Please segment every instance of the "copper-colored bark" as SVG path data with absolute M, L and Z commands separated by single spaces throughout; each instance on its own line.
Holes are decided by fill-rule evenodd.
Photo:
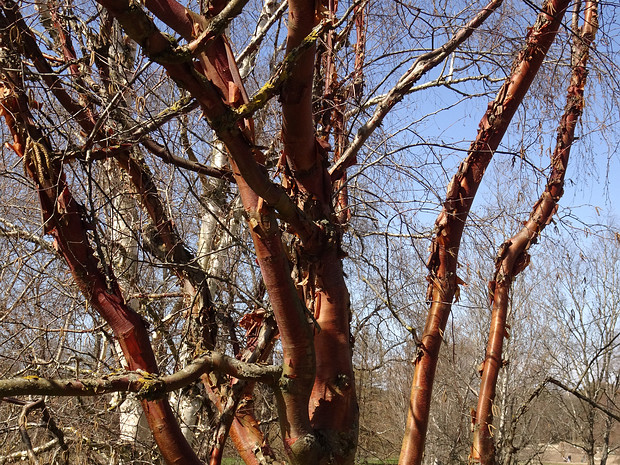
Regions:
M 186 265 L 195 260 L 185 247 L 171 221 L 167 218 L 167 214 L 158 194 L 151 176 L 146 165 L 142 164 L 131 157 L 127 149 L 123 148 L 116 151 L 116 157 L 120 164 L 128 173 L 131 181 L 141 196 L 142 204 L 149 215 L 156 229 L 157 240 L 162 242 L 165 249 L 164 254 L 160 259 Z M 44 57 L 35 40 L 32 32 L 25 22 L 16 6 L 6 2 L 8 6 L 4 10 L 8 20 L 20 29 L 20 37 L 24 45 L 24 52 L 32 61 L 50 90 L 67 112 L 73 115 L 84 131 L 98 139 L 107 139 L 108 135 L 99 126 L 97 130 L 97 121 L 99 117 L 89 103 L 88 99 L 84 99 L 88 106 L 84 107 L 73 99 L 65 90 L 55 76 L 55 72 Z M 185 280 L 187 289 L 194 297 L 196 289 L 201 289 L 201 294 L 196 305 L 210 306 L 210 297 L 206 288 L 201 285 L 205 278 L 194 266 L 177 269 L 179 276 Z M 77 60 L 69 39 L 65 36 L 65 43 L 63 49 L 67 55 L 67 60 Z M 210 334 L 207 339 L 213 341 L 214 337 L 212 324 L 207 330 Z
M 248 151 L 247 143 L 235 127 L 218 130 L 216 122 L 215 127 L 235 161 L 233 169 L 250 221 L 257 257 L 278 323 L 284 354 L 284 373 L 281 392 L 277 393 L 285 442 L 296 460 L 311 463 L 316 459 L 317 443 L 308 416 L 308 398 L 314 379 L 314 353 L 311 334 L 304 307 L 290 278 L 288 260 L 283 250 L 279 232 L 272 210 L 258 195 L 277 208 L 281 205 L 277 197 L 266 195 L 273 191 L 273 186 L 259 187 L 264 175 L 254 161 L 255 150 Z M 318 279 L 328 282 L 330 286 L 318 287 L 316 301 L 321 310 L 318 320 L 324 319 L 324 336 L 318 336 L 316 346 L 318 368 L 334 363 L 333 353 L 341 354 L 330 370 L 324 367 L 324 375 L 318 376 L 315 392 L 322 411 L 332 414 L 317 415 L 317 425 L 331 431 L 335 417 L 342 423 L 334 429 L 355 430 L 357 410 L 355 402 L 349 342 L 349 302 L 340 261 L 338 245 L 336 241 L 327 247 L 325 265 L 318 266 L 321 270 Z M 321 210 L 329 213 L 331 185 L 324 163 L 323 154 L 315 139 L 311 105 L 311 86 L 313 74 L 314 50 L 310 49 L 298 61 L 282 92 L 285 151 L 289 157 L 296 181 L 322 204 Z M 316 24 L 315 2 L 290 3 L 289 50 L 297 46 Z M 207 117 L 213 122 L 225 115 L 225 111 L 215 99 L 216 95 L 188 81 L 190 92 L 202 102 Z M 286 218 L 307 246 L 308 227 L 290 216 Z M 231 82 L 234 76 L 221 74 L 215 77 L 212 70 L 204 66 L 203 71 L 217 86 L 217 81 Z M 334 399 L 342 397 L 331 394 L 338 383 L 344 395 L 344 416 L 341 409 L 334 409 Z M 208 48 L 207 53 L 212 61 L 218 59 L 216 50 Z M 227 104 L 235 105 L 234 99 L 227 95 Z M 169 67 L 169 73 L 183 72 Z M 315 176 L 313 170 L 318 170 L 319 176 Z M 227 86 L 218 86 L 222 91 Z
M 295 263 L 299 289 L 318 324 L 314 337 L 314 348 L 316 355 L 316 376 L 310 399 L 309 409 L 312 426 L 323 438 L 322 460 L 331 460 L 335 463 L 350 463 L 354 458 L 357 440 L 358 407 L 356 398 L 350 339 L 350 308 L 349 295 L 344 278 L 339 241 L 342 233 L 337 223 L 331 198 L 333 187 L 327 168 L 327 141 L 330 123 L 326 124 L 327 132 L 319 143 L 317 139 L 312 108 L 312 87 L 315 65 L 315 47 L 311 47 L 298 60 L 281 93 L 283 113 L 283 139 L 289 179 L 299 204 L 314 221 L 322 221 L 331 237 L 317 253 L 310 255 L 304 247 L 297 247 Z M 334 16 L 337 2 L 332 0 L 319 3 L 312 0 L 290 0 L 289 5 L 289 26 L 287 42 L 287 52 L 297 47 L 322 17 Z M 335 83 L 336 73 L 332 52 L 332 34 L 327 32 L 324 62 L 325 92 L 329 93 Z M 304 463 L 312 463 L 312 457 L 303 457 Z
M 546 2 L 534 26 L 528 33 L 525 47 L 518 55 L 510 75 L 482 119 L 476 139 L 470 147 L 468 156 L 460 165 L 457 173 L 449 184 L 443 210 L 437 218 L 429 263 L 429 284 L 427 297 L 430 302 L 429 312 L 416 359 L 406 428 L 399 463 L 403 465 L 419 465 L 422 461 L 430 408 L 432 390 L 442 336 L 451 310 L 451 306 L 459 281 L 456 274 L 459 248 L 463 230 L 472 203 L 485 171 L 510 122 L 535 76 L 555 36 L 569 0 L 552 0 Z
M 279 327 L 284 355 L 284 372 L 279 399 L 281 418 L 285 440 L 291 449 L 307 449 L 304 444 L 296 445 L 298 439 L 310 435 L 311 430 L 308 417 L 307 402 L 314 376 L 314 353 L 304 308 L 291 281 L 287 258 L 284 252 L 280 234 L 271 205 L 277 207 L 281 215 L 293 225 L 301 238 L 312 239 L 316 227 L 307 221 L 282 190 L 272 183 L 263 169 L 256 161 L 257 152 L 252 143 L 252 135 L 238 125 L 229 123 L 232 114 L 228 105 L 236 102 L 232 99 L 222 100 L 216 88 L 197 76 L 195 68 L 189 63 L 173 63 L 163 60 L 163 65 L 173 79 L 192 94 L 200 103 L 206 116 L 227 148 L 233 159 L 233 172 L 246 210 L 250 220 L 250 228 L 255 245 L 257 257 Z M 142 45 L 146 54 L 156 57 L 174 53 L 171 45 L 139 8 L 131 7 L 127 1 L 101 0 L 102 4 L 116 17 L 129 35 Z M 210 72 L 208 67 L 203 65 L 202 71 Z M 220 79 L 229 79 L 224 75 L 219 75 Z
M 306 240 L 317 238 L 318 227 L 306 220 L 284 192 L 272 183 L 255 159 L 258 154 L 253 146 L 253 137 L 247 125 L 232 123 L 228 105 L 238 103 L 223 91 L 225 102 L 216 89 L 198 76 L 192 64 L 181 62 L 167 63 L 168 74 L 196 97 L 234 158 L 233 170 L 250 220 L 250 226 L 263 276 L 279 326 L 284 354 L 284 374 L 278 395 L 285 441 L 294 456 L 307 457 L 311 462 L 319 443 L 306 439 L 313 436 L 308 413 L 308 400 L 314 380 L 314 354 L 311 332 L 304 307 L 291 280 L 287 257 L 283 250 L 280 232 L 272 209 L 257 194 L 279 209 L 282 216 L 294 226 L 299 237 Z M 67 231 L 53 226 L 55 198 L 41 197 L 42 205 L 49 218 L 50 232 L 59 232 L 59 245 L 72 243 L 80 255 L 68 257 L 72 271 L 83 291 L 115 329 L 130 367 L 156 372 L 155 362 L 142 321 L 125 306 L 119 290 L 108 292 L 106 278 L 96 269 L 96 261 L 85 237 L 84 225 L 78 222 L 79 216 L 72 217 L 76 224 L 71 224 L 69 240 L 61 236 Z M 127 2 L 110 0 L 101 2 L 117 17 L 128 33 L 142 45 L 147 54 L 158 58 L 175 53 L 167 37 L 158 33 L 150 20 L 134 4 L 131 8 Z M 143 405 L 151 426 L 165 458 L 170 463 L 195 463 L 197 459 L 179 433 L 175 439 L 175 423 L 167 403 L 158 401 Z M 125 166 L 139 190 L 151 215 L 155 217 L 159 206 L 147 201 L 150 197 L 148 183 L 133 161 L 129 159 Z M 209 54 L 201 61 L 203 73 L 211 74 L 212 80 L 228 84 L 236 79 L 220 66 L 208 66 Z M 82 109 L 56 82 L 50 81 L 49 85 L 65 108 L 79 115 Z M 177 243 L 168 240 L 170 233 L 165 223 L 157 224 L 157 230 L 169 254 L 176 255 Z M 80 123 L 92 130 L 92 119 L 79 117 Z M 71 202 L 69 190 L 62 188 L 62 193 L 64 202 Z M 215 53 L 214 60 L 221 60 L 225 47 Z M 43 69 L 47 64 L 43 59 L 38 63 Z M 67 248 L 61 252 L 68 256 L 71 251 Z M 53 195 L 52 188 L 41 191 Z M 58 163 L 57 172 L 62 172 L 62 166 Z M 90 267 L 87 271 L 80 269 L 84 265 Z M 191 25 L 202 26 L 199 20 Z M 74 244 L 84 244 L 82 249 Z
M 493 465 L 495 461 L 495 451 L 492 431 L 493 413 L 492 407 L 496 392 L 496 385 L 502 363 L 503 342 L 507 329 L 506 323 L 510 288 L 514 277 L 530 263 L 528 251 L 531 245 L 535 243 L 543 229 L 551 221 L 563 192 L 565 174 L 576 125 L 582 113 L 584 104 L 584 90 L 587 74 L 586 67 L 590 48 L 597 29 L 597 2 L 586 2 L 584 26 L 574 39 L 572 62 L 573 70 L 568 90 L 567 103 L 559 126 L 556 146 L 551 159 L 552 170 L 544 192 L 534 206 L 529 219 L 521 230 L 500 247 L 495 263 L 496 269 L 494 279 L 491 283 L 492 294 L 492 313 L 489 339 L 483 364 L 481 385 L 474 425 L 474 437 L 471 455 L 471 460 L 486 465 Z
M 315 46 L 305 51 L 297 61 L 281 92 L 284 151 L 293 169 L 295 179 L 311 193 L 326 192 L 317 185 L 323 182 L 324 161 L 315 149 L 315 133 L 314 120 L 312 116 L 312 83 L 314 72 Z M 299 45 L 317 23 L 317 6 L 321 3 L 314 0 L 290 0 L 289 5 L 289 24 L 287 42 L 287 53 Z M 328 198 L 321 197 L 322 202 L 328 201 Z
M 276 203 L 265 193 L 266 189 L 257 189 L 255 179 L 266 178 L 254 160 L 258 153 L 251 147 L 253 136 L 252 132 L 243 134 L 235 128 L 218 132 L 234 159 L 233 172 L 246 210 L 250 219 L 250 226 L 258 261 L 276 318 L 278 322 L 284 355 L 284 370 L 280 404 L 285 441 L 293 449 L 296 440 L 311 433 L 307 409 L 308 399 L 314 376 L 314 356 L 312 348 L 311 337 L 303 304 L 300 300 L 290 278 L 290 271 L 273 210 L 258 197 L 257 192 L 272 203 Z M 201 60 L 204 74 L 217 84 L 224 97 L 224 102 L 212 91 L 196 86 L 189 89 L 205 107 L 205 114 L 210 120 L 221 116 L 226 112 L 224 104 L 235 106 L 245 102 L 247 98 L 237 78 L 236 66 L 225 44 L 216 42 L 205 53 L 206 60 Z M 229 93 L 230 83 L 234 83 L 241 93 L 242 102 L 237 100 Z M 234 437 L 242 440 L 246 435 L 237 430 Z M 242 158 L 236 155 L 245 152 Z M 217 13 L 216 7 L 212 13 Z
M 84 223 L 79 206 L 73 198 L 64 178 L 61 161 L 50 156 L 52 151 L 47 140 L 34 123 L 29 111 L 27 99 L 15 84 L 20 81 L 6 71 L 3 87 L 2 106 L 5 120 L 18 144 L 13 145 L 16 152 L 24 158 L 25 167 L 37 186 L 47 233 L 53 236 L 59 253 L 64 257 L 77 285 L 86 298 L 108 323 L 113 330 L 131 370 L 139 369 L 152 373 L 158 373 L 158 369 L 145 326 L 141 317 L 127 306 L 115 281 L 111 275 L 111 270 L 102 270 L 90 244 L 86 232 L 88 226 Z M 200 464 L 199 460 L 182 435 L 167 400 L 161 399 L 151 401 L 143 400 L 142 405 L 155 439 L 168 463 Z

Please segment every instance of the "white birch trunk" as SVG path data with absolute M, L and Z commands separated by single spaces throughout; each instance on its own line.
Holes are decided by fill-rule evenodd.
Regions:
M 275 20 L 283 14 L 287 7 L 287 2 L 278 3 L 276 0 L 265 0 L 263 6 L 256 29 L 252 37 L 246 50 L 243 50 L 238 58 L 239 67 L 239 72 L 242 79 L 246 78 L 255 65 L 257 53 L 260 47 L 260 43 Z
M 228 250 L 234 239 L 233 235 L 239 230 L 240 224 L 236 214 L 227 218 L 221 204 L 225 201 L 224 190 L 226 186 L 225 181 L 213 178 L 203 179 L 205 204 L 207 211 L 202 215 L 198 246 L 198 263 L 210 278 L 206 281 L 211 295 L 215 296 L 219 293 L 220 279 L 228 268 L 226 261 Z M 196 395 L 195 389 L 190 389 L 181 393 L 180 397 L 175 402 L 178 406 L 182 432 L 191 444 L 195 439 L 195 430 L 199 420 L 198 416 L 203 400 Z M 227 157 L 223 143 L 215 140 L 212 155 L 212 165 L 217 168 L 224 168 L 227 164 Z M 180 357 L 182 365 L 186 365 L 193 357 L 190 345 L 184 343 L 181 348 Z
M 128 297 L 136 291 L 136 285 L 138 273 L 138 242 L 135 233 L 137 222 L 137 210 L 134 199 L 126 191 L 127 184 L 123 181 L 123 174 L 118 167 L 111 163 L 107 164 L 109 184 L 109 192 L 112 206 L 110 214 L 112 248 L 112 266 L 119 285 L 128 300 L 127 304 L 134 312 L 139 310 L 139 299 L 132 299 Z M 139 402 L 134 394 L 127 394 L 126 398 L 119 406 L 119 437 L 120 441 L 133 445 L 137 442 L 141 442 L 147 440 L 149 436 L 149 429 Z M 119 345 L 115 342 L 115 351 L 124 370 L 128 367 Z M 115 403 L 120 399 L 113 399 Z

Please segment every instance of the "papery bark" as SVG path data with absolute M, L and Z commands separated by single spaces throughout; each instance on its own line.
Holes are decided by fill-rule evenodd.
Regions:
M 154 240 L 160 247 L 154 247 L 154 252 L 161 250 L 160 259 L 165 262 L 171 260 L 177 267 L 177 272 L 184 281 L 186 290 L 193 300 L 198 288 L 202 289 L 195 302 L 196 306 L 210 307 L 210 297 L 207 289 L 200 285 L 206 277 L 195 267 L 189 265 L 195 260 L 180 238 L 162 203 L 148 168 L 140 158 L 131 156 L 127 149 L 120 149 L 115 157 L 121 166 L 128 174 L 130 180 L 140 197 L 143 207 L 147 212 L 153 223 L 154 230 L 151 229 L 150 242 Z M 25 23 L 16 5 L 9 0 L 5 2 L 4 10 L 8 20 L 17 26 L 24 44 L 24 52 L 33 62 L 51 92 L 66 111 L 74 116 L 76 121 L 90 136 L 91 144 L 100 138 L 108 140 L 108 136 L 97 123 L 100 119 L 89 104 L 85 107 L 73 100 L 62 86 L 54 71 L 45 58 L 34 39 L 34 35 Z M 112 72 L 107 66 L 109 59 L 101 64 L 103 74 L 109 76 Z M 207 330 L 213 333 L 214 329 L 212 324 Z M 97 56 L 107 56 L 107 52 Z
M 37 186 L 46 233 L 52 235 L 59 253 L 64 257 L 78 287 L 89 302 L 110 325 L 122 349 L 130 369 L 139 369 L 152 373 L 158 373 L 158 369 L 143 319 L 127 306 L 120 290 L 109 269 L 96 258 L 87 235 L 88 226 L 84 221 L 81 208 L 73 198 L 64 177 L 61 161 L 51 156 L 52 150 L 45 136 L 35 124 L 29 110 L 27 98 L 20 89 L 18 74 L 7 70 L 20 68 L 16 66 L 7 66 L 4 62 L 3 83 L 4 89 L 2 102 L 3 114 L 16 143 L 12 147 L 24 160 L 25 167 Z M 151 429 L 163 455 L 169 463 L 200 464 L 199 460 L 182 436 L 170 407 L 165 399 L 141 402 Z M 11 53 L 4 34 L 0 38 L 0 47 Z M 0 15 L 0 21 L 5 24 L 5 18 Z
M 316 374 L 309 406 L 312 427 L 321 438 L 324 444 L 320 459 L 326 463 L 352 463 L 355 455 L 358 430 L 358 408 L 355 390 L 350 332 L 350 299 L 344 276 L 340 243 L 342 231 L 335 216 L 331 197 L 333 189 L 332 181 L 327 168 L 329 127 L 321 139 L 317 139 L 312 108 L 312 86 L 315 69 L 315 47 L 310 47 L 299 58 L 281 93 L 283 128 L 282 135 L 287 166 L 285 170 L 290 189 L 302 209 L 314 220 L 322 222 L 332 238 L 316 253 L 311 253 L 303 247 L 296 247 L 295 274 L 299 291 L 306 301 L 306 305 L 313 313 L 317 324 L 314 337 L 314 348 L 316 355 Z M 335 18 L 337 2 L 329 1 L 320 6 L 314 1 L 298 0 L 289 2 L 289 27 L 287 41 L 287 53 L 299 46 L 319 20 Z M 330 45 L 334 39 L 328 31 L 324 59 L 325 92 L 332 90 L 336 72 Z M 304 463 L 313 463 L 304 458 Z
M 112 201 L 111 218 L 113 251 L 111 259 L 113 272 L 124 295 L 137 292 L 138 250 L 138 240 L 134 232 L 137 225 L 137 212 L 135 201 L 129 194 L 129 183 L 123 173 L 114 162 L 110 161 L 104 164 L 108 176 L 104 185 Z M 119 418 L 120 440 L 134 446 L 148 437 L 148 426 L 139 402 L 135 395 L 129 394 L 119 406 Z M 118 25 L 110 25 L 108 44 L 113 53 L 108 53 L 107 73 L 110 79 L 107 87 L 108 97 L 113 86 L 126 87 L 127 81 L 122 70 L 125 66 L 129 68 L 130 63 L 126 62 L 122 42 L 122 35 Z M 70 41 L 70 36 L 63 31 L 60 37 L 66 37 L 64 41 L 65 56 L 68 62 L 77 62 L 77 57 Z M 72 75 L 79 85 L 83 85 L 80 71 L 77 65 L 72 65 Z M 127 299 L 126 303 L 132 310 L 138 312 L 140 303 L 139 299 Z M 114 345 L 123 367 L 127 369 L 127 362 L 118 344 Z M 96 121 L 96 113 L 89 104 L 90 122 Z M 131 62 L 135 53 L 135 46 L 129 56 L 127 61 Z M 89 102 L 85 97 L 80 101 Z
M 530 260 L 528 251 L 532 244 L 536 243 L 541 233 L 556 212 L 558 203 L 563 193 L 565 175 L 576 126 L 583 111 L 584 103 L 584 90 L 586 82 L 589 52 L 598 26 L 597 10 L 598 2 L 586 2 L 584 25 L 574 38 L 574 43 L 571 60 L 573 65 L 566 106 L 559 125 L 556 145 L 551 160 L 552 169 L 544 192 L 534 206 L 529 218 L 522 229 L 500 247 L 495 264 L 496 268 L 494 278 L 490 283 L 492 307 L 491 328 L 484 361 L 482 367 L 482 377 L 476 413 L 474 420 L 474 436 L 471 455 L 471 460 L 486 465 L 494 465 L 496 461 L 493 434 L 493 404 L 495 399 L 497 379 L 503 363 L 502 356 L 504 339 L 508 333 L 507 319 L 511 285 L 516 275 L 526 268 Z
M 290 272 L 279 229 L 273 212 L 247 183 L 243 173 L 239 173 L 237 159 L 233 156 L 231 164 L 245 210 L 248 214 L 251 234 L 267 291 L 279 326 L 287 325 L 291 315 L 294 322 L 292 326 L 297 340 L 309 340 L 307 326 L 299 331 L 299 319 L 305 323 L 303 305 L 296 295 L 290 277 Z M 222 413 L 228 411 L 230 420 L 221 418 L 210 460 L 212 464 L 220 463 L 224 446 L 223 442 L 230 427 L 233 441 L 246 463 L 274 461 L 273 455 L 254 419 L 249 406 L 243 412 L 235 413 L 237 406 L 244 396 L 242 385 L 233 387 L 228 397 L 216 399 L 216 404 Z M 249 102 L 229 44 L 224 36 L 218 36 L 206 50 L 200 60 L 202 71 L 221 91 L 223 102 L 234 108 Z M 281 330 L 281 336 L 285 366 L 283 377 L 293 379 L 291 384 L 298 385 L 309 384 L 300 373 L 311 375 L 312 352 L 290 350 L 290 337 Z M 296 436 L 306 435 L 304 423 L 289 415 L 288 406 L 282 420 L 285 441 L 295 441 Z M 255 137 L 252 120 L 243 120 L 239 125 L 243 139 L 253 145 Z M 208 12 L 210 16 L 218 14 L 226 2 L 213 2 Z M 252 150 L 253 157 L 258 164 L 264 163 L 264 156 L 257 150 Z M 226 139 L 222 139 L 231 155 L 234 149 Z M 293 364 L 286 368 L 287 356 Z M 282 396 L 291 403 L 288 394 Z M 211 264 L 218 264 L 216 259 Z
M 283 331 L 282 337 L 285 356 L 288 362 L 284 383 L 289 393 L 285 393 L 280 397 L 290 400 L 283 410 L 292 413 L 288 419 L 283 414 L 284 428 L 292 448 L 297 437 L 305 437 L 309 430 L 307 418 L 307 397 L 290 394 L 302 383 L 307 387 L 301 389 L 309 394 L 312 384 L 314 368 L 311 334 L 306 321 L 304 306 L 298 297 L 292 283 L 278 228 L 272 210 L 244 183 L 247 178 L 267 200 L 293 214 L 291 223 L 296 223 L 295 218 L 300 218 L 295 209 L 282 204 L 281 200 L 287 198 L 283 191 L 273 190 L 273 185 L 254 159 L 255 151 L 247 136 L 246 128 L 227 127 L 220 131 L 231 153 L 237 154 L 235 169 L 257 247 L 259 263 L 263 269 L 268 290 L 272 296 L 271 301 L 278 318 L 289 331 Z M 145 354 L 149 351 L 141 347 L 148 338 L 134 335 L 136 325 L 142 322 L 136 314 L 136 321 L 126 322 L 124 317 L 117 314 L 124 311 L 133 316 L 123 305 L 121 296 L 113 300 L 113 308 L 106 307 L 107 294 L 100 290 L 100 282 L 92 286 L 82 282 L 85 293 L 92 287 L 97 290 L 92 297 L 93 303 L 110 321 L 113 326 L 125 335 L 120 338 L 125 353 L 130 354 L 133 349 Z M 182 459 L 191 464 L 197 460 L 184 441 L 170 436 L 170 410 L 167 404 L 154 408 L 153 403 L 144 403 L 152 428 L 161 440 L 167 433 L 169 438 L 158 441 L 166 460 L 172 463 Z M 207 115 L 215 118 L 227 115 L 226 107 L 215 90 L 196 77 L 192 68 L 186 65 L 169 66 L 172 76 L 196 94 Z M 157 217 L 157 213 L 161 211 L 150 188 L 151 183 L 141 166 L 141 162 L 129 158 L 124 161 L 124 166 L 138 190 L 150 215 Z M 123 2 L 109 2 L 112 11 L 129 30 L 140 43 L 144 44 L 145 18 Z M 157 233 L 163 243 L 165 253 L 176 257 L 177 253 L 185 254 L 178 242 L 167 240 L 173 238 L 170 222 L 156 223 Z M 81 109 L 60 86 L 56 81 L 51 80 L 48 84 L 65 108 L 80 116 Z M 155 53 L 159 50 L 169 50 L 170 44 L 165 37 L 155 34 L 150 36 L 148 52 Z M 138 362 L 134 358 L 129 365 L 155 372 L 156 366 L 151 352 L 151 359 Z M 302 220 L 302 227 L 299 232 L 300 236 L 311 237 L 308 233 L 316 227 Z M 78 122 L 89 128 L 93 127 L 89 118 L 78 117 Z M 38 57 L 36 61 L 42 69 L 46 67 L 45 61 Z M 73 228 L 76 234 L 85 233 L 77 227 Z M 239 161 L 242 165 L 243 179 L 239 173 Z M 307 341 L 305 345 L 299 346 L 299 339 Z M 301 404 L 306 415 L 299 415 Z M 93 255 L 88 250 L 82 253 L 86 256 Z M 73 274 L 81 274 L 80 269 Z
M 326 192 L 322 185 L 326 160 L 322 160 L 315 148 L 315 129 L 312 114 L 312 85 L 314 74 L 314 63 L 316 46 L 312 46 L 299 57 L 281 92 L 283 123 L 282 135 L 284 146 L 284 151 L 291 166 L 296 181 L 309 192 L 323 195 L 319 199 L 324 202 L 329 200 L 323 196 Z M 313 0 L 290 0 L 289 5 L 289 12 L 288 19 L 289 23 L 286 49 L 287 53 L 291 51 L 300 44 L 318 22 L 317 2 Z
M 458 171 L 449 184 L 443 209 L 436 221 L 430 257 L 427 265 L 429 269 L 427 299 L 430 305 L 422 338 L 418 345 L 405 433 L 399 461 L 401 465 L 420 465 L 422 462 L 430 409 L 432 391 L 439 352 L 455 293 L 460 282 L 457 276 L 458 253 L 463 231 L 472 203 L 485 171 L 505 133 L 510 122 L 538 71 L 547 52 L 556 35 L 563 16 L 569 2 L 565 0 L 552 0 L 546 2 L 533 28 L 529 30 L 525 47 L 516 58 L 510 75 L 482 119 L 476 139 L 471 146 L 467 157 L 459 166 Z
M 280 400 L 281 419 L 285 441 L 291 450 L 298 448 L 297 439 L 306 437 L 310 432 L 307 409 L 309 393 L 313 378 L 314 364 L 310 330 L 307 323 L 303 304 L 299 299 L 290 277 L 290 271 L 273 211 L 256 193 L 272 204 L 278 204 L 277 197 L 267 195 L 264 188 L 256 189 L 256 180 L 263 176 L 253 159 L 259 155 L 258 161 L 262 162 L 260 155 L 248 144 L 254 136 L 249 122 L 240 129 L 217 131 L 219 137 L 226 145 L 233 159 L 233 171 L 250 223 L 250 228 L 263 278 L 279 325 L 284 357 L 284 372 Z M 232 87 L 225 84 L 231 82 L 236 84 L 234 62 L 228 61 L 227 66 L 215 69 L 203 64 L 203 72 L 215 82 L 221 81 L 220 89 L 227 104 L 239 104 L 248 99 L 242 91 L 242 102 L 236 99 L 228 92 Z M 226 110 L 216 93 L 199 85 L 191 84 L 188 90 L 201 101 L 207 117 L 212 120 L 225 114 Z M 209 62 L 223 62 L 231 59 L 223 55 L 225 48 L 214 47 L 206 50 Z
M 207 119 L 219 138 L 225 145 L 235 163 L 238 175 L 243 177 L 252 190 L 278 211 L 281 217 L 293 226 L 297 235 L 309 246 L 319 247 L 320 231 L 291 200 L 281 187 L 271 181 L 262 165 L 262 153 L 252 144 L 251 123 L 237 124 L 229 103 L 242 103 L 235 98 L 230 102 L 223 101 L 221 92 L 209 81 L 200 76 L 193 65 L 177 57 L 176 52 L 168 38 L 160 32 L 150 18 L 137 5 L 131 5 L 125 0 L 100 0 L 100 4 L 105 7 L 117 18 L 131 38 L 142 46 L 145 53 L 161 63 L 173 80 L 180 86 L 188 91 L 200 104 Z M 230 97 L 235 89 L 231 86 L 223 95 Z M 220 79 L 225 77 L 225 73 L 220 75 Z

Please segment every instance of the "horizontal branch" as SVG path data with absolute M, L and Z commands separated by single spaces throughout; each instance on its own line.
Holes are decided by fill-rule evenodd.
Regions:
M 115 135 L 116 139 L 126 141 L 126 140 L 137 141 L 159 129 L 165 124 L 181 115 L 185 115 L 199 107 L 199 103 L 191 97 L 186 96 L 172 103 L 158 114 L 146 120 L 140 121 L 132 120 L 131 122 L 128 115 L 124 115 L 123 119 L 125 124 L 132 124 L 131 126 Z
M 0 380 L 0 397 L 35 395 L 67 397 L 72 396 L 96 396 L 116 392 L 136 392 L 141 398 L 152 399 L 160 397 L 169 392 L 183 388 L 198 380 L 204 374 L 210 371 L 215 370 L 239 379 L 253 380 L 273 384 L 280 377 L 281 367 L 254 363 L 247 363 L 225 355 L 209 351 L 204 355 L 198 358 L 181 370 L 171 375 L 160 376 L 142 371 L 137 371 L 106 375 L 94 378 L 84 378 L 52 379 L 35 376 Z
M 204 175 L 225 180 L 231 182 L 235 182 L 232 172 L 230 170 L 217 168 L 177 156 L 169 152 L 167 148 L 150 138 L 146 137 L 141 140 L 141 144 L 153 155 L 168 163 L 177 167 L 185 169 Z
M 55 255 L 59 255 L 51 242 L 46 241 L 45 239 L 38 235 L 21 228 L 5 219 L 0 218 L 0 237 L 15 238 L 29 242 Z
M 582 394 L 578 391 L 564 384 L 558 380 L 551 377 L 545 378 L 544 384 L 549 383 L 555 385 L 565 391 L 573 395 L 579 399 L 589 404 L 593 407 L 599 410 L 613 419 L 620 422 L 620 414 L 617 414 L 609 410 L 609 409 L 595 401 L 589 397 Z
M 9 454 L 4 456 L 0 456 L 0 465 L 8 462 L 23 461 L 28 458 L 28 451 L 24 450 Z M 32 448 L 31 450 L 34 454 L 38 454 L 49 451 L 57 445 L 58 445 L 59 441 L 57 438 L 55 438 L 40 446 Z

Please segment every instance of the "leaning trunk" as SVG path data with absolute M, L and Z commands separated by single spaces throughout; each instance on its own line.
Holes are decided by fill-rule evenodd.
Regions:
M 507 316 L 510 287 L 516 275 L 528 266 L 530 258 L 528 251 L 531 245 L 537 241 L 542 231 L 551 220 L 563 192 L 564 180 L 571 146 L 574 140 L 575 129 L 583 110 L 584 100 L 583 95 L 587 73 L 586 66 L 590 48 L 597 26 L 597 2 L 587 2 L 585 12 L 585 24 L 575 42 L 573 49 L 573 71 L 568 91 L 567 104 L 558 129 L 557 143 L 551 161 L 552 170 L 544 193 L 536 203 L 523 229 L 500 247 L 495 263 L 496 269 L 494 278 L 490 283 L 492 306 L 491 329 L 485 357 L 482 367 L 482 378 L 477 410 L 474 420 L 474 438 L 471 455 L 472 460 L 478 461 L 484 465 L 492 465 L 496 462 L 493 435 L 493 403 L 495 399 L 497 378 L 503 363 L 502 354 L 505 335 L 508 334 Z
M 472 203 L 485 171 L 505 133 L 511 120 L 530 86 L 556 34 L 569 0 L 553 0 L 545 3 L 543 11 L 528 34 L 525 48 L 519 53 L 510 75 L 482 119 L 477 137 L 469 149 L 469 154 L 459 167 L 458 171 L 449 184 L 444 207 L 435 224 L 435 233 L 431 247 L 431 255 L 427 265 L 429 269 L 427 298 L 430 306 L 422 338 L 418 345 L 405 433 L 399 464 L 420 465 L 422 461 L 430 409 L 432 391 L 439 352 L 454 296 L 461 281 L 457 276 L 458 254 L 463 231 Z

